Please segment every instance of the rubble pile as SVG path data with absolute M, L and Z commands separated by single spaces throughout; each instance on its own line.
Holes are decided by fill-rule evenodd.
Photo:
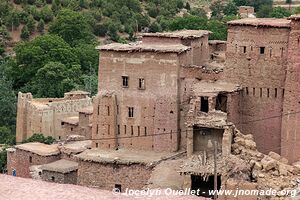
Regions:
M 232 147 L 232 154 L 246 161 L 250 165 L 251 169 L 251 181 L 257 183 L 257 189 L 264 190 L 271 188 L 278 191 L 277 198 L 284 199 L 283 195 L 279 195 L 285 193 L 280 191 L 289 191 L 297 189 L 300 187 L 300 161 L 296 162 L 290 166 L 287 159 L 282 157 L 278 154 L 274 152 L 271 152 L 267 155 L 264 154 L 258 151 L 252 135 L 244 135 L 239 131 L 235 129 L 234 136 Z

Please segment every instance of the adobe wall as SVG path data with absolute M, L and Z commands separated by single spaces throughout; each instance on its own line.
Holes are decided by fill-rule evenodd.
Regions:
M 178 147 L 179 112 L 179 64 L 181 62 L 188 62 L 192 61 L 188 58 L 180 62 L 177 53 L 155 53 L 135 52 L 127 53 L 107 51 L 102 51 L 99 70 L 99 79 L 98 100 L 95 100 L 94 109 L 95 114 L 98 109 L 98 105 L 100 110 L 99 115 L 94 114 L 93 132 L 93 138 L 108 137 L 116 134 L 120 137 L 127 137 L 129 138 L 118 139 L 118 143 L 119 147 L 134 148 L 147 150 L 164 151 L 176 151 Z M 129 79 L 129 88 L 122 87 L 122 76 L 127 75 Z M 145 82 L 145 90 L 138 89 L 138 82 L 139 78 L 144 78 Z M 134 118 L 128 117 L 128 107 L 134 107 Z M 107 100 L 106 93 L 115 95 L 115 102 L 112 106 L 113 101 Z M 107 142 L 116 142 L 111 140 L 106 140 L 104 146 L 106 148 L 115 146 Z M 108 105 L 112 115 L 108 117 Z M 96 127 L 98 122 L 98 136 L 96 136 Z M 159 135 L 162 133 L 171 133 L 167 135 Z M 113 112 L 118 113 L 113 116 Z M 109 126 L 110 131 L 106 130 Z M 158 135 L 156 136 L 148 136 L 150 135 Z M 94 141 L 94 147 L 96 146 Z
M 230 26 L 228 32 L 226 59 L 226 67 L 224 71 L 224 76 L 226 81 L 240 84 L 244 89 L 240 104 L 240 123 L 236 125 L 244 134 L 253 134 L 257 143 L 259 151 L 266 153 L 270 150 L 280 152 L 281 126 L 281 120 L 280 116 L 282 111 L 285 81 L 285 73 L 287 61 L 287 52 L 289 28 L 258 28 L 250 26 Z M 260 47 L 265 47 L 264 54 L 261 54 Z
M 78 110 L 91 105 L 91 98 L 87 97 L 83 99 L 70 99 L 66 100 L 62 98 L 56 99 L 52 98 L 46 99 L 45 98 L 39 99 L 33 99 L 31 94 L 29 93 L 24 94 L 20 92 L 18 95 L 17 128 L 16 126 L 16 142 L 19 143 L 31 136 L 35 133 L 43 133 L 44 136 L 52 136 L 58 140 L 60 136 L 62 140 L 65 139 L 66 135 L 63 131 L 61 124 L 61 119 L 72 116 L 78 115 Z
M 7 150 L 7 173 L 8 175 L 12 175 L 13 168 L 14 170 L 17 165 L 17 161 L 16 156 L 15 149 L 9 149 L 11 150 Z
M 149 178 L 150 178 L 152 169 L 147 167 L 143 165 L 135 164 L 130 165 L 114 164 L 105 164 L 97 163 L 93 162 L 79 161 L 78 176 L 78 185 L 86 186 L 91 187 L 95 187 L 111 191 L 115 188 L 115 184 L 120 184 L 123 192 L 126 188 L 133 189 L 142 189 L 146 185 Z
M 42 172 L 42 180 L 45 181 L 58 183 L 63 184 L 77 184 L 77 171 L 75 171 L 68 173 L 64 174 L 62 173 L 50 171 L 44 170 Z M 54 176 L 54 181 L 53 179 Z
M 283 110 L 282 128 L 281 145 L 281 154 L 287 158 L 292 162 L 296 161 L 300 156 L 300 129 L 299 125 L 300 119 L 299 109 L 300 97 L 300 56 L 299 48 L 300 44 L 300 22 L 293 20 L 290 27 L 292 27 L 289 39 L 288 58 L 288 65 L 285 86 L 286 91 L 285 94 Z
M 33 165 L 40 165 L 45 164 L 56 161 L 60 159 L 60 155 L 46 156 L 42 156 L 35 154 L 34 153 L 18 149 L 13 153 L 8 153 L 7 163 L 8 162 L 9 163 L 7 168 L 8 172 L 8 174 L 12 174 L 12 170 L 16 168 L 16 174 L 18 177 L 31 178 L 30 174 L 29 167 Z M 30 162 L 30 157 L 32 158 L 32 162 Z

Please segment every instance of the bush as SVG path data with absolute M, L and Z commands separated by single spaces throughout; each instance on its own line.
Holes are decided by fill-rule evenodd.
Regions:
M 45 24 L 43 20 L 44 19 L 41 19 L 38 24 L 37 27 L 37 31 L 41 33 L 44 33 L 44 28 Z
M 30 35 L 30 33 L 26 24 L 22 29 L 21 32 L 21 36 L 20 34 L 21 39 L 26 40 L 28 40 Z
M 22 143 L 37 142 L 43 143 L 46 144 L 51 144 L 55 142 L 55 140 L 52 136 L 48 136 L 46 137 L 41 133 L 34 133 L 31 137 L 23 141 Z

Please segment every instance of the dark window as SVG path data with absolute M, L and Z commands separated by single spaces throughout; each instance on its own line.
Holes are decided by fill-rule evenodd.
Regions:
M 145 137 L 147 134 L 147 126 L 146 128 L 145 126 L 144 131 Z
M 55 177 L 53 175 L 51 178 L 52 183 L 53 182 L 55 181 Z
M 253 96 L 255 96 L 255 88 L 253 88 Z
M 61 138 L 61 136 L 58 136 L 59 141 Z
M 124 134 L 126 134 L 126 125 L 124 125 Z
M 271 96 L 270 95 L 270 90 L 271 89 L 267 88 L 267 97 Z
M 115 188 L 114 192 L 121 192 L 119 193 L 123 192 L 121 190 L 121 184 L 115 184 Z
M 227 112 L 227 96 L 223 94 L 218 94 L 217 98 L 216 99 L 216 110 L 221 110 L 223 112 Z
M 108 136 L 110 133 L 110 125 L 108 125 Z
M 73 131 L 73 128 L 71 128 L 71 131 Z
M 246 87 L 246 93 L 248 96 L 249 92 L 248 87 Z
M 128 87 L 128 76 L 122 76 L 122 83 L 123 87 Z
M 95 143 L 96 147 L 97 149 L 98 147 L 98 143 Z
M 64 122 L 61 122 L 62 127 L 64 124 Z
M 277 98 L 277 88 L 275 88 L 275 98 Z
M 283 89 L 282 92 L 282 97 L 284 97 L 285 91 L 285 89 Z
M 262 97 L 262 88 L 260 88 L 260 97 Z
M 134 108 L 132 107 L 128 107 L 128 117 L 134 117 Z
M 120 125 L 118 125 L 118 135 L 120 135 Z
M 133 125 L 132 127 L 131 125 L 131 135 L 134 135 Z
M 98 106 L 98 113 L 97 113 L 99 116 L 100 112 L 100 106 Z
M 96 134 L 98 134 L 99 127 L 97 123 L 96 130 Z
M 119 114 L 119 105 L 117 105 L 117 114 Z
M 208 97 L 201 97 L 201 106 L 200 110 L 203 112 L 208 112 L 209 108 L 208 101 Z
M 140 136 L 140 126 L 138 126 L 138 136 Z
M 243 46 L 243 53 L 246 53 L 246 46 Z
M 260 47 L 260 54 L 265 54 L 265 47 Z
M 107 115 L 110 116 L 110 108 L 111 107 L 107 106 Z
M 29 162 L 32 163 L 32 156 L 29 156 Z
M 138 88 L 141 89 L 145 89 L 145 82 L 144 78 L 139 78 L 139 84 Z

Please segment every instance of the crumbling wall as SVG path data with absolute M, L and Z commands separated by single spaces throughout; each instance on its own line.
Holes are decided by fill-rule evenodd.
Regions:
M 127 165 L 117 164 L 88 162 L 86 161 L 80 161 L 78 171 L 78 184 L 81 185 L 91 187 L 95 187 L 111 191 L 115 186 L 117 184 L 121 185 L 122 190 L 127 188 L 132 189 L 142 189 L 146 184 L 151 175 L 152 168 L 147 168 L 146 166 L 138 164 Z
M 77 184 L 77 171 L 73 171 L 68 173 L 63 174 L 65 173 L 54 172 L 54 171 L 43 170 L 42 173 L 42 180 L 45 181 L 58 183 L 65 184 Z

